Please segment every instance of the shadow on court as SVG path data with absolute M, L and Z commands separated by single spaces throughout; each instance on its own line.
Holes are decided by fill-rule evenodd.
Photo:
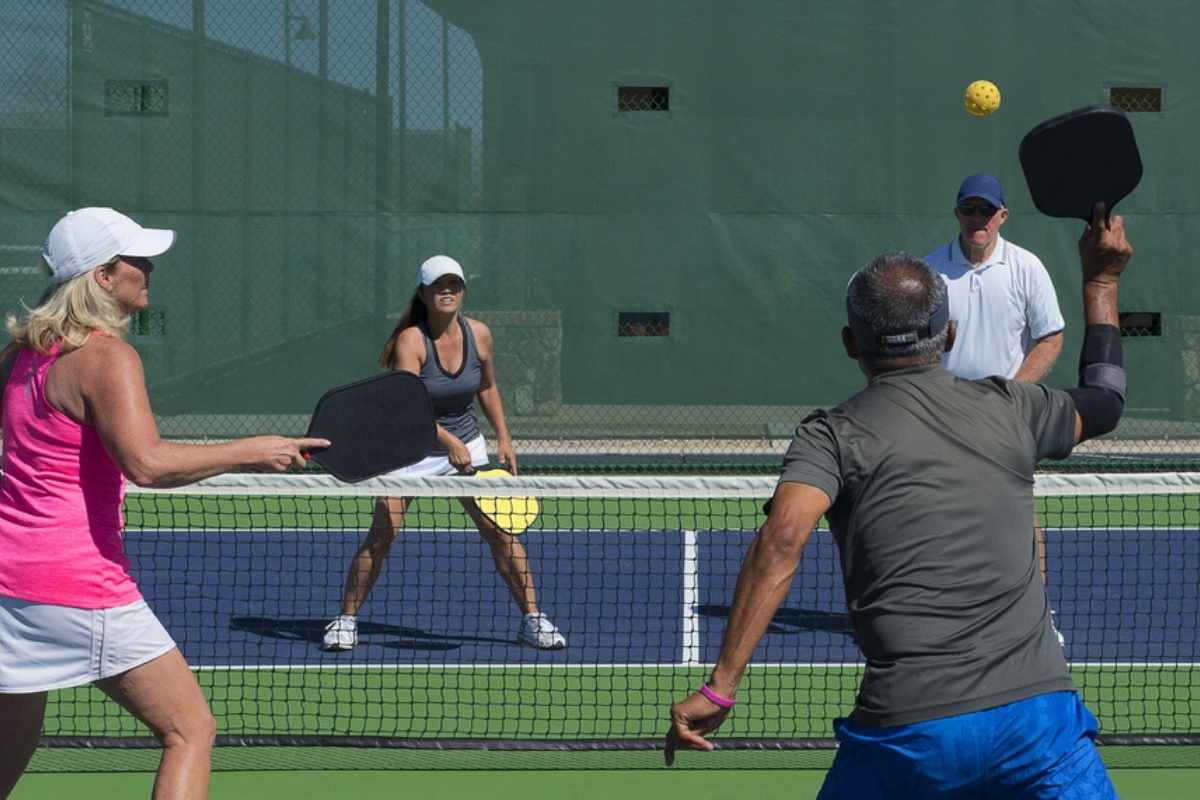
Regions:
M 848 636 L 852 634 L 846 614 L 808 609 L 783 607 L 777 610 L 767 630 L 770 633 L 794 633 L 816 631 L 844 634 Z M 730 613 L 730 605 L 698 605 L 697 612 L 704 617 L 727 619 Z
M 359 623 L 359 635 L 365 642 L 391 649 L 411 651 L 443 651 L 456 650 L 468 643 L 494 643 L 511 644 L 511 640 L 492 637 L 436 634 L 416 628 L 364 621 Z M 277 619 L 266 617 L 233 617 L 230 623 L 231 629 L 241 632 L 274 639 L 309 642 L 315 646 L 321 644 L 328 619 Z

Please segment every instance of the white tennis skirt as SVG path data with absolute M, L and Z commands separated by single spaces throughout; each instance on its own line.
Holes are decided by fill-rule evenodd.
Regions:
M 118 675 L 167 653 L 177 646 L 144 600 L 109 609 L 83 609 L 0 597 L 0 694 L 33 693 L 84 685 Z
M 452 475 L 458 474 L 458 470 L 450 463 L 447 455 L 443 454 L 428 457 L 411 465 L 387 473 L 382 477 L 418 477 Z M 478 436 L 465 443 L 471 456 L 472 464 L 477 467 L 485 466 L 488 462 L 485 440 L 482 436 Z

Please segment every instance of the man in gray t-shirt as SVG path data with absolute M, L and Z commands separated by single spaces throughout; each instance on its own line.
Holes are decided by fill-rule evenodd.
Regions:
M 854 710 L 834 725 L 840 746 L 820 798 L 972 796 L 1115 798 L 1093 742 L 1097 723 L 1079 700 L 1050 623 L 1033 534 L 1033 470 L 1039 458 L 1065 458 L 1076 442 L 1112 430 L 1123 408 L 1125 389 L 1116 306 L 1117 282 L 1131 254 L 1120 216 L 1108 220 L 1099 210 L 1080 241 L 1086 327 L 1079 387 L 1063 391 L 997 377 L 974 381 L 958 379 L 940 367 L 940 355 L 954 345 L 944 283 L 927 264 L 905 253 L 884 254 L 855 274 L 846 291 L 849 326 L 842 331 L 845 348 L 869 379 L 865 389 L 835 408 L 810 415 L 798 427 L 766 520 L 744 561 L 720 654 L 708 683 L 672 708 L 666 759 L 679 746 L 712 749 L 704 737 L 729 714 L 743 670 L 789 586 L 807 538 L 822 515 L 827 517 L 839 548 L 849 619 L 867 662 Z
M 780 482 L 813 485 L 834 501 L 827 514 L 841 557 L 850 623 L 867 663 L 853 719 L 879 725 L 896 725 L 996 706 L 1043 692 L 1074 689 L 1063 654 L 1048 623 L 1046 602 L 1031 536 L 1014 534 L 1014 525 L 1027 518 L 1032 531 L 1034 466 L 1040 458 L 1066 458 L 1075 443 L 1075 404 L 1066 392 L 999 378 L 971 381 L 956 378 L 938 365 L 891 370 L 876 377 L 867 389 L 830 411 L 817 412 L 801 424 L 785 458 Z

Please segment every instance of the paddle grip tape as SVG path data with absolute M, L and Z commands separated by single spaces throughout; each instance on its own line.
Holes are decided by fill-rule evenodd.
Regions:
M 1066 390 L 1072 397 L 1081 420 L 1083 438 L 1088 439 L 1114 430 L 1123 412 L 1127 388 L 1127 379 L 1123 364 L 1123 357 L 1119 328 L 1111 325 L 1087 325 L 1079 364 L 1079 388 Z

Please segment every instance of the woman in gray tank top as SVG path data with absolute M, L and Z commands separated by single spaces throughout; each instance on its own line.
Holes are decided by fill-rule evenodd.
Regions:
M 453 259 L 439 254 L 425 261 L 418 272 L 418 286 L 409 305 L 385 345 L 379 361 L 382 367 L 418 373 L 430 394 L 438 424 L 435 447 L 425 459 L 392 475 L 450 475 L 470 472 L 488 462 L 485 443 L 476 423 L 474 404 L 476 397 L 496 433 L 499 462 L 516 475 L 517 465 L 493 369 L 493 342 L 488 326 L 460 314 L 466 283 L 461 266 Z M 357 644 L 357 614 L 376 581 L 412 498 L 382 497 L 376 500 L 371 527 L 350 565 L 340 615 L 327 625 L 322 647 L 327 650 L 348 650 Z M 516 640 L 539 649 L 560 649 L 566 646 L 565 638 L 537 605 L 534 583 L 525 549 L 519 540 L 496 526 L 469 497 L 459 500 L 489 546 L 498 571 L 522 613 Z

